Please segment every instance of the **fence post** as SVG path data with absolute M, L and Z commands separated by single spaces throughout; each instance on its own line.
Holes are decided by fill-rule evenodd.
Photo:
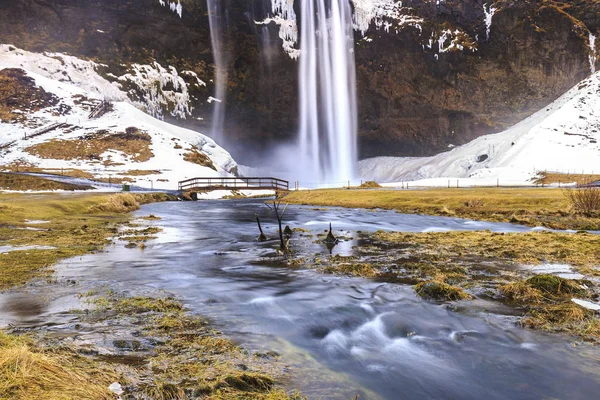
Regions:
M 497 178 L 497 187 L 499 187 L 499 178 Z
M 457 178 L 457 186 L 455 187 L 459 188 L 459 181 Z

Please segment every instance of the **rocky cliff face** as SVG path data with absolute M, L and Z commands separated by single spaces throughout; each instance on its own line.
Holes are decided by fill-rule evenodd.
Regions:
M 390 0 L 388 9 L 372 10 L 370 0 L 353 0 L 355 8 L 372 12 L 357 23 L 355 55 L 357 66 L 360 150 L 362 157 L 378 155 L 431 155 L 485 134 L 501 130 L 545 106 L 591 72 L 590 56 L 595 52 L 590 35 L 600 31 L 600 4 L 593 0 L 578 0 L 565 3 L 551 0 L 412 0 L 403 2 L 402 7 Z M 102 72 L 107 77 L 119 81 L 140 104 L 150 104 L 149 111 L 168 119 L 177 119 L 179 124 L 205 132 L 209 131 L 212 103 L 214 69 L 206 4 L 203 0 L 182 0 L 182 18 L 155 0 L 17 0 L 0 3 L 0 42 L 13 44 L 28 50 L 65 52 L 106 64 Z M 264 148 L 273 143 L 294 137 L 297 125 L 297 63 L 284 52 L 277 24 L 255 24 L 271 15 L 271 0 L 224 0 L 226 12 L 222 19 L 229 77 L 225 131 L 232 153 L 245 162 L 252 147 Z M 158 94 L 140 86 L 139 77 L 153 74 L 139 65 L 150 65 L 156 70 Z M 164 80 L 165 70 L 172 77 Z

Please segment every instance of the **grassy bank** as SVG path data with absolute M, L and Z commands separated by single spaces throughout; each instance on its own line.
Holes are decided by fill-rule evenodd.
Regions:
M 39 399 L 57 400 L 78 399 L 116 399 L 116 395 L 108 389 L 111 384 L 118 383 L 126 399 L 166 399 L 173 400 L 193 398 L 214 399 L 256 399 L 275 400 L 300 399 L 301 395 L 289 395 L 275 384 L 276 378 L 284 375 L 284 367 L 278 363 L 276 354 L 251 353 L 214 330 L 207 321 L 186 312 L 181 303 L 172 298 L 159 298 L 141 297 L 125 298 L 112 293 L 91 300 L 93 307 L 87 310 L 73 310 L 72 315 L 78 324 L 100 333 L 110 327 L 110 341 L 99 339 L 76 344 L 69 340 L 37 335 L 34 331 L 28 336 L 17 336 L 0 333 L 0 398 L 20 400 Z
M 600 216 L 583 216 L 572 212 L 569 202 L 560 189 L 523 188 L 475 188 L 471 189 L 437 189 L 409 190 L 329 189 L 291 192 L 285 199 L 285 203 L 318 206 L 335 206 L 357 208 L 395 210 L 402 213 L 448 216 L 499 222 L 510 222 L 533 226 L 543 226 L 554 229 L 574 229 L 591 230 L 600 229 Z
M 276 380 L 285 376 L 285 368 L 277 362 L 277 353 L 252 353 L 224 337 L 205 320 L 188 312 L 174 298 L 122 297 L 109 290 L 100 297 L 93 292 L 80 296 L 87 299 L 88 309 L 70 311 L 68 324 L 48 335 L 43 329 L 0 331 L 0 398 L 20 400 L 45 399 L 51 400 L 114 399 L 119 396 L 110 390 L 111 384 L 119 383 L 126 399 L 167 399 L 174 400 L 191 398 L 220 399 L 257 399 L 272 400 L 301 399 L 299 394 L 289 395 L 276 384 Z M 78 194 L 0 194 L 0 246 L 9 246 L 0 257 L 0 291 L 14 288 L 34 278 L 49 276 L 52 265 L 60 260 L 100 250 L 118 236 L 136 247 L 161 230 L 156 227 L 143 227 L 130 223 L 128 214 L 146 203 L 173 199 L 165 194 Z M 83 334 L 87 340 L 71 340 Z M 149 215 L 146 220 L 161 219 Z M 129 229 L 118 230 L 121 225 Z
M 0 291 L 25 283 L 35 277 L 47 275 L 52 271 L 48 267 L 63 259 L 101 250 L 118 231 L 117 227 L 128 220 L 128 213 L 138 209 L 141 204 L 152 202 L 168 200 L 170 196 L 158 193 L 146 194 L 117 194 L 113 195 L 76 193 L 78 194 L 0 194 L 0 246 L 10 246 L 0 256 Z

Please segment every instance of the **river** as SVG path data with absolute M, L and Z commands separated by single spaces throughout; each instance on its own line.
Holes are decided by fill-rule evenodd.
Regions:
M 163 219 L 147 223 L 162 227 L 164 231 L 143 250 L 124 248 L 123 244 L 111 246 L 104 252 L 66 261 L 56 268 L 60 288 L 40 297 L 41 285 L 26 288 L 24 293 L 6 293 L 0 299 L 4 303 L 1 323 L 19 325 L 43 324 L 52 326 L 64 324 L 64 311 L 78 302 L 74 292 L 105 285 L 119 291 L 137 295 L 163 289 L 177 296 L 194 312 L 209 317 L 217 327 L 249 348 L 274 350 L 281 354 L 280 361 L 289 365 L 292 378 L 286 384 L 290 389 L 298 388 L 312 399 L 350 399 L 357 393 L 361 399 L 538 399 L 542 398 L 585 399 L 597 398 L 600 387 L 600 351 L 588 345 L 573 346 L 571 338 L 526 330 L 517 326 L 512 311 L 493 303 L 474 302 L 473 305 L 442 305 L 424 301 L 416 296 L 411 286 L 321 274 L 316 271 L 287 268 L 275 255 L 276 241 L 258 243 L 255 213 L 260 213 L 267 235 L 276 238 L 274 217 L 260 200 L 217 201 L 157 203 L 143 206 L 137 216 L 153 214 Z M 418 232 L 452 230 L 530 231 L 528 227 L 509 224 L 479 222 L 443 217 L 398 214 L 394 212 L 290 206 L 283 220 L 289 225 L 321 232 L 332 222 L 334 229 L 373 231 L 380 229 Z M 333 250 L 348 254 L 356 243 L 349 241 Z M 329 253 L 323 245 L 311 243 L 309 251 Z

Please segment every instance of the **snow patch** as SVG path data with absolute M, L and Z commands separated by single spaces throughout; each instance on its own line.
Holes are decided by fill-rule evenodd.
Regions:
M 587 309 L 589 309 L 595 311 L 600 311 L 600 304 L 585 300 L 573 298 L 572 301 L 573 302 Z
M 128 177 L 135 180 L 134 185 L 148 188 L 176 190 L 178 181 L 199 176 L 207 177 L 230 176 L 237 171 L 237 165 L 228 152 L 221 148 L 211 139 L 197 132 L 175 126 L 148 115 L 129 102 L 127 96 L 119 90 L 116 83 L 110 83 L 95 72 L 95 64 L 60 54 L 39 54 L 26 52 L 7 45 L 0 45 L 0 68 L 21 68 L 35 81 L 36 85 L 58 97 L 60 104 L 26 115 L 24 122 L 0 124 L 0 143 L 13 143 L 0 151 L 1 164 L 10 164 L 14 162 L 29 163 L 46 170 L 77 169 L 91 173 L 97 178 L 119 178 Z M 84 140 L 102 132 L 107 135 L 124 133 L 130 126 L 151 136 L 150 149 L 153 155 L 148 161 L 135 162 L 131 156 L 112 149 L 97 155 L 97 159 L 77 159 L 68 160 L 40 158 L 25 151 L 29 147 L 52 140 Z M 183 85 L 182 79 L 171 81 L 177 75 L 174 69 L 167 70 L 155 66 L 152 68 L 137 67 L 132 79 L 141 79 L 142 74 L 153 76 L 160 82 L 163 78 L 172 85 Z M 186 161 L 184 154 L 195 149 L 209 157 L 216 169 Z M 90 118 L 91 111 L 102 105 L 106 94 L 110 94 L 112 109 L 96 118 Z M 55 127 L 50 131 L 34 137 L 23 135 L 38 131 L 40 127 Z M 128 174 L 132 170 L 149 171 L 149 175 Z
M 466 144 L 432 157 L 378 157 L 364 160 L 359 163 L 359 172 L 362 178 L 382 182 L 418 181 L 422 185 L 447 186 L 456 186 L 456 179 L 460 179 L 459 186 L 468 185 L 467 179 L 471 180 L 470 184 L 502 185 L 531 183 L 531 179 L 535 177 L 539 171 L 548 171 L 566 173 L 600 173 L 598 162 L 600 155 L 600 73 L 596 73 L 577 85 L 550 105 L 503 132 L 480 137 Z

